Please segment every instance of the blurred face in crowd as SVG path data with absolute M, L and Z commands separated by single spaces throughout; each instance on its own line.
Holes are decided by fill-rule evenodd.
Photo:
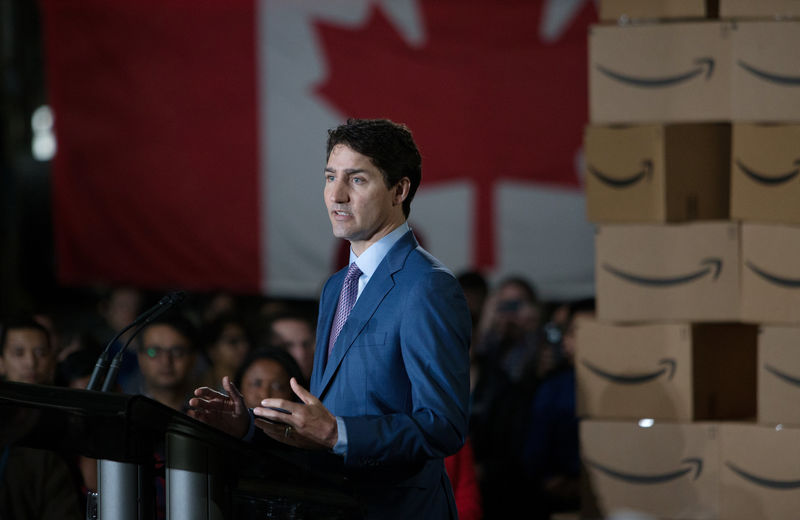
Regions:
M 0 361 L 0 371 L 8 381 L 39 384 L 52 384 L 55 370 L 55 355 L 50 346 L 47 335 L 44 331 L 32 328 L 8 329 L 5 344 Z
M 261 358 L 254 361 L 244 372 L 241 383 L 241 389 L 246 405 L 250 408 L 258 406 L 263 399 L 270 398 L 279 398 L 290 400 L 294 397 L 290 385 L 290 376 L 281 364 L 277 360 Z
M 496 304 L 496 324 L 502 333 L 507 336 L 514 337 L 535 329 L 539 320 L 539 310 L 535 303 L 531 301 L 524 288 L 514 283 L 508 283 L 498 289 Z
M 307 322 L 299 319 L 289 318 L 276 320 L 272 325 L 272 332 L 274 336 L 274 341 L 278 347 L 288 351 L 298 364 L 304 376 L 309 379 L 313 366 L 313 362 L 315 347 L 315 332 Z
M 236 298 L 231 294 L 222 292 L 215 295 L 203 312 L 203 320 L 209 322 L 226 313 L 231 313 L 235 311 L 236 307 Z
M 229 323 L 224 326 L 222 333 L 216 343 L 207 351 L 212 363 L 216 366 L 222 367 L 233 373 L 241 364 L 250 349 L 250 344 L 245 331 L 238 323 Z
M 179 390 L 188 383 L 195 363 L 195 356 L 188 338 L 171 326 L 163 323 L 150 326 L 143 331 L 141 345 L 138 352 L 138 361 L 143 378 L 148 389 L 152 391 Z
M 142 304 L 142 295 L 139 290 L 128 288 L 117 288 L 111 294 L 103 313 L 108 324 L 114 330 L 120 330 L 134 321 Z

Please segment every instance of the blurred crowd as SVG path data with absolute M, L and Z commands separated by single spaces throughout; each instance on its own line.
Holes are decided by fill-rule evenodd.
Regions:
M 295 399 L 288 382 L 293 376 L 307 389 L 313 366 L 316 323 L 316 301 L 280 300 L 221 292 L 189 294 L 184 303 L 149 323 L 132 339 L 130 331 L 111 342 L 114 337 L 163 296 L 131 287 L 117 287 L 94 291 L 79 304 L 3 317 L 0 329 L 0 376 L 8 381 L 85 389 L 101 351 L 107 346 L 113 354 L 127 344 L 113 391 L 145 395 L 173 409 L 186 412 L 192 391 L 200 385 L 220 389 L 222 377 L 230 376 L 251 408 L 268 396 Z M 555 513 L 577 511 L 581 501 L 578 423 L 575 413 L 574 330 L 577 319 L 594 314 L 594 301 L 542 302 L 532 282 L 516 276 L 490 284 L 480 272 L 463 272 L 458 277 L 470 307 L 473 323 L 471 354 L 471 415 L 469 436 L 463 450 L 445 460 L 461 520 L 504 518 L 548 519 Z M 87 492 L 97 490 L 97 461 L 78 456 L 0 444 L 0 519 L 85 518 Z

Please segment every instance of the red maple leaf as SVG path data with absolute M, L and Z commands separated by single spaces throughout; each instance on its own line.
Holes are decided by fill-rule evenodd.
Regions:
M 408 124 L 423 154 L 423 185 L 467 178 L 474 183 L 478 199 L 474 214 L 473 266 L 490 269 L 494 264 L 495 213 L 493 187 L 497 181 L 512 179 L 579 187 L 573 159 L 582 142 L 582 129 L 587 120 L 587 28 L 596 18 L 592 2 L 587 2 L 564 33 L 554 42 L 543 42 L 538 33 L 544 0 L 466 1 L 419 0 L 421 18 L 427 36 L 422 46 L 410 46 L 375 5 L 361 28 L 345 28 L 322 21 L 315 22 L 327 60 L 329 75 L 316 92 L 347 117 L 385 117 Z

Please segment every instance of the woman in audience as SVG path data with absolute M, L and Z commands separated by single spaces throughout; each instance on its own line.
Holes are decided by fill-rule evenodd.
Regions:
M 263 399 L 270 398 L 280 398 L 289 400 L 300 401 L 292 391 L 289 382 L 293 376 L 302 386 L 307 387 L 299 366 L 292 356 L 284 350 L 279 348 L 259 348 L 249 354 L 234 377 L 233 382 L 241 391 L 246 404 L 250 408 L 258 406 Z

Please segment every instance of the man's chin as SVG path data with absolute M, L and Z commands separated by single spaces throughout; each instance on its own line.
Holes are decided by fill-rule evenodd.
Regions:
M 332 226 L 332 233 L 334 237 L 340 239 L 349 240 L 349 234 L 346 229 L 344 229 L 340 226 L 334 223 Z

